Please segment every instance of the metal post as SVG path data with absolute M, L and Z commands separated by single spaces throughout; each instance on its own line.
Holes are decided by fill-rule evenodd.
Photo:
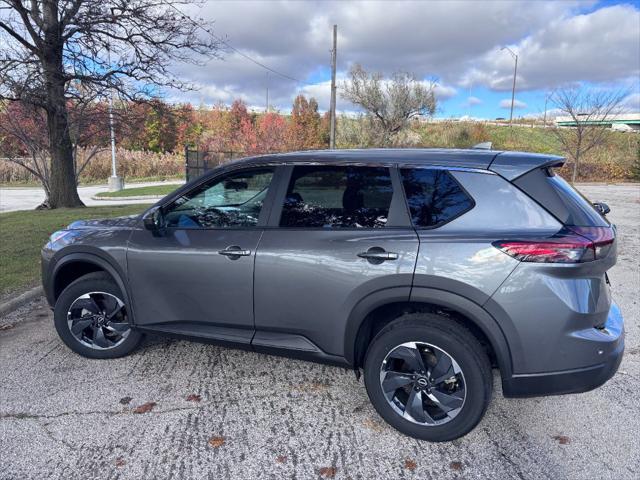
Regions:
M 185 178 L 186 182 L 189 182 L 190 178 L 189 173 L 189 148 L 188 144 L 185 144 L 185 148 L 184 152 L 185 156 Z
M 110 191 L 121 191 L 124 187 L 124 183 L 122 177 L 117 177 L 116 162 L 116 151 L 115 136 L 113 114 L 113 92 L 109 91 L 109 119 L 111 143 L 112 171 L 111 177 L 109 178 L 108 187 Z M 111 68 L 110 54 L 110 50 L 107 48 L 109 68 Z
M 337 25 L 333 25 L 333 47 L 331 51 L 331 92 L 330 115 L 330 149 L 335 149 L 336 125 L 336 69 L 337 47 Z
M 112 177 L 117 177 L 116 166 L 116 156 L 115 135 L 113 121 L 113 99 L 111 94 L 109 97 L 109 118 L 110 128 L 111 146 L 112 168 Z
M 507 50 L 509 54 L 513 57 L 515 61 L 514 72 L 512 91 L 511 105 L 510 114 L 510 126 L 512 126 L 515 95 L 516 81 L 517 73 L 518 55 L 512 50 L 508 47 L 501 47 L 501 50 Z
M 266 75 L 266 104 L 265 113 L 268 113 L 269 111 L 269 73 L 267 70 Z
M 512 125 L 513 115 L 514 106 L 515 94 L 516 82 L 517 72 L 518 56 L 519 55 L 515 54 L 515 62 L 514 73 L 512 91 L 511 107 L 510 114 L 510 125 Z
M 546 126 L 547 112 L 547 105 L 549 97 L 549 95 L 545 95 L 545 100 L 544 113 L 543 126 L 547 127 Z

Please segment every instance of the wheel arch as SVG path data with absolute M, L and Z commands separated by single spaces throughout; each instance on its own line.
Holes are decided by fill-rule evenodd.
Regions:
M 127 304 L 130 304 L 130 295 L 125 280 L 125 276 L 120 267 L 113 261 L 102 255 L 91 252 L 72 252 L 61 257 L 54 265 L 50 275 L 50 283 L 47 294 L 52 305 L 54 305 L 58 297 L 69 284 L 81 277 L 89 273 L 104 271 L 115 281 L 122 293 Z
M 377 332 L 387 324 L 404 313 L 425 312 L 440 313 L 463 325 L 469 329 L 485 348 L 490 358 L 498 367 L 503 378 L 510 378 L 512 371 L 511 356 L 507 340 L 498 323 L 482 306 L 460 295 L 440 290 L 414 286 L 409 296 L 403 289 L 391 289 L 375 293 L 364 299 L 353 310 L 348 320 L 345 338 L 345 359 L 352 365 L 357 368 L 362 366 L 367 347 Z

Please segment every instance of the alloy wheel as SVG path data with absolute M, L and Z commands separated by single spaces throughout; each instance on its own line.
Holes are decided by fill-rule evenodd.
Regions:
M 80 343 L 94 349 L 102 350 L 115 348 L 127 338 L 131 331 L 128 320 L 125 306 L 121 299 L 111 294 L 104 292 L 91 292 L 78 297 L 70 306 L 67 316 L 67 321 L 70 332 Z
M 414 423 L 429 426 L 441 425 L 447 423 L 457 416 L 462 409 L 466 398 L 466 386 L 463 372 L 457 362 L 446 352 L 440 348 L 424 342 L 407 342 L 393 348 L 382 362 L 380 374 L 380 383 L 387 402 L 397 414 Z

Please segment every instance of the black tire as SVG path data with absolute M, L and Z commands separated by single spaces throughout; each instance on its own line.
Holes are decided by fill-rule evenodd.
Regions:
M 67 286 L 57 299 L 54 310 L 54 325 L 62 341 L 73 351 L 87 358 L 102 359 L 118 358 L 127 355 L 138 346 L 144 335 L 140 332 L 134 329 L 129 330 L 126 337 L 116 346 L 100 349 L 85 345 L 71 332 L 68 320 L 68 313 L 74 302 L 82 296 L 91 292 L 103 292 L 119 299 L 124 303 L 124 298 L 118 286 L 108 274 L 101 272 L 96 272 L 81 277 Z M 129 321 L 128 316 L 123 318 Z M 126 304 L 124 308 L 126 313 Z
M 435 442 L 449 441 L 463 436 L 472 430 L 483 417 L 491 399 L 493 378 L 490 363 L 486 353 L 474 335 L 466 328 L 454 320 L 440 315 L 427 313 L 405 314 L 383 328 L 372 341 L 367 351 L 364 364 L 364 376 L 366 389 L 373 406 L 385 421 L 404 434 L 419 439 Z M 449 357 L 455 360 L 462 371 L 466 396 L 456 416 L 449 420 L 446 416 L 442 425 L 417 423 L 406 418 L 395 409 L 389 402 L 383 391 L 381 377 L 381 369 L 390 352 L 408 342 L 425 342 L 447 353 Z M 408 385 L 409 392 L 413 389 L 416 383 Z

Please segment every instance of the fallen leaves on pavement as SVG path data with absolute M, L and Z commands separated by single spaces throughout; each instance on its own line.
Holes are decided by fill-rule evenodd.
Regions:
M 222 446 L 225 442 L 225 438 L 221 436 L 214 436 L 209 439 L 208 443 L 211 447 L 216 448 L 218 448 Z
M 410 459 L 405 459 L 404 464 L 405 469 L 412 471 L 416 470 L 417 464 L 414 460 Z
M 330 467 L 324 467 L 320 468 L 318 472 L 321 477 L 326 478 L 334 478 L 337 472 L 337 468 L 332 466 Z
M 561 445 L 565 445 L 570 443 L 571 441 L 570 437 L 563 435 L 556 435 L 552 437 Z
M 148 402 L 146 403 L 141 405 L 133 409 L 133 413 L 138 414 L 142 414 L 150 412 L 157 404 L 156 402 Z

